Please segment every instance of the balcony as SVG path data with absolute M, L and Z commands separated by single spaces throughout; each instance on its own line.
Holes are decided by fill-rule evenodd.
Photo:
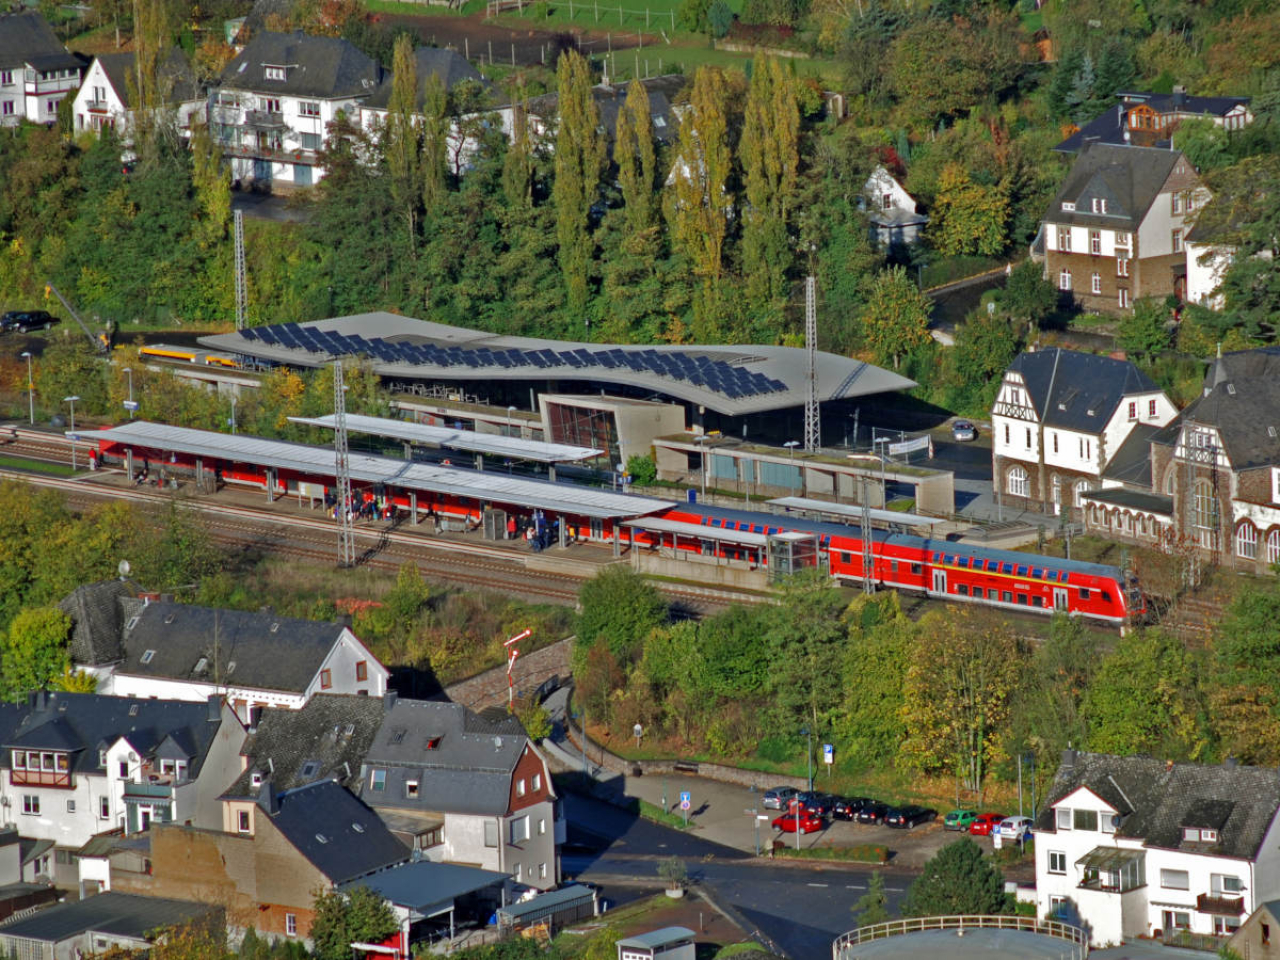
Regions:
M 124 786 L 124 799 L 136 799 L 140 800 L 155 799 L 170 799 L 173 794 L 173 787 L 170 778 L 163 778 L 157 781 L 144 783 L 133 781 L 127 782 Z
M 270 130 L 279 130 L 288 129 L 282 113 L 253 110 L 246 110 L 243 115 L 242 125 L 248 128 Z
M 104 100 L 93 100 L 87 102 L 86 107 L 90 113 L 99 113 L 104 114 L 109 111 L 108 103 Z
M 1220 894 L 1203 894 L 1197 895 L 1196 910 L 1201 913 L 1213 915 L 1238 917 L 1244 915 L 1244 903 L 1242 897 Z
M 10 780 L 12 786 L 35 786 L 72 789 L 74 785 L 70 771 L 36 771 L 21 769 L 11 769 Z
M 298 148 L 294 149 L 268 146 L 237 144 L 224 144 L 222 148 L 224 153 L 228 156 L 245 158 L 269 160 L 288 163 L 307 163 L 314 164 L 316 160 L 316 151 Z

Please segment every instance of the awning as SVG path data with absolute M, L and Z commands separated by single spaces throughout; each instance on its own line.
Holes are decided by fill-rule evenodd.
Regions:
M 1078 865 L 1098 870 L 1100 872 L 1110 872 L 1117 871 L 1127 864 L 1144 860 L 1146 851 L 1124 849 L 1109 847 L 1097 847 L 1075 862 Z

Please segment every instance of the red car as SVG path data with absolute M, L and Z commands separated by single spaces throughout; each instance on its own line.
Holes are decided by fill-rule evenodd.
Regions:
M 796 813 L 790 812 L 775 818 L 772 822 L 773 829 L 786 833 L 795 833 L 799 827 L 799 832 L 805 834 L 823 830 L 826 825 L 825 820 L 820 816 L 802 810 L 797 817 Z
M 1005 817 L 999 813 L 981 813 L 969 826 L 970 835 L 986 836 L 990 836 L 994 830 Z

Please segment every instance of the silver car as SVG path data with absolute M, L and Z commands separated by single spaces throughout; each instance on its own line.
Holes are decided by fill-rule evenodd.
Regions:
M 954 422 L 952 426 L 952 436 L 955 441 L 966 442 L 975 440 L 977 436 L 977 427 L 970 421 L 961 419 Z
M 768 790 L 763 794 L 761 805 L 767 809 L 782 810 L 792 798 L 796 796 L 799 792 L 795 787 L 783 786 Z

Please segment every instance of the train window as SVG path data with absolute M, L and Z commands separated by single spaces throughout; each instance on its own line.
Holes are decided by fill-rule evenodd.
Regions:
M 1043 607 L 1043 597 L 1036 595 L 1038 596 L 1032 596 L 1031 601 L 1032 606 L 1037 607 Z
M 957 566 L 963 568 L 967 568 L 969 565 L 969 558 L 961 557 L 957 557 Z
M 1017 596 L 1017 603 L 1020 605 L 1027 605 L 1027 598 L 1026 594 L 1019 593 Z
M 956 561 L 956 557 L 951 555 L 944 555 L 944 562 L 950 565 L 954 565 Z
M 1018 576 L 1026 576 L 1028 572 L 1028 567 L 1020 565 L 1016 568 L 1016 572 Z
M 890 565 L 892 574 L 897 574 L 898 570 L 898 561 L 892 560 Z
M 984 592 L 983 588 L 979 587 L 973 587 L 973 595 L 975 598 L 982 599 L 984 596 Z
M 851 563 L 851 554 L 848 552 L 840 552 L 840 562 L 847 565 Z
M 957 594 L 961 596 L 969 596 L 969 589 L 967 585 L 961 584 L 956 586 L 956 590 Z
M 829 547 L 831 539 L 829 535 L 821 537 L 820 542 L 820 546 L 824 548 Z
M 932 557 L 933 561 L 937 563 L 942 561 L 942 555 L 938 553 L 934 553 Z
M 911 563 L 911 573 L 914 575 L 918 575 L 922 574 L 922 564 L 916 563 Z
M 719 518 L 711 519 L 710 525 L 718 528 L 722 526 L 723 521 Z
M 1003 591 L 1001 594 L 1001 598 L 1002 602 L 1007 603 L 1011 603 L 1013 599 L 1011 592 L 1007 591 Z
M 1007 574 L 1013 574 L 1013 563 L 1001 563 L 1001 572 Z
M 1053 581 L 1057 581 L 1059 576 L 1058 571 L 1054 570 L 1049 570 L 1046 575 L 1048 580 Z
M 761 526 L 752 526 L 751 531 L 752 532 L 759 534 L 764 532 L 764 528 Z
M 1090 600 L 1090 590 L 1086 588 L 1079 588 L 1079 599 L 1084 600 Z
M 1034 566 L 1031 570 L 1031 576 L 1034 578 L 1043 578 L 1045 572 L 1040 568 L 1034 568 Z
M 1102 600 L 1107 603 L 1110 603 L 1112 598 L 1109 592 L 1104 589 L 1101 593 Z

